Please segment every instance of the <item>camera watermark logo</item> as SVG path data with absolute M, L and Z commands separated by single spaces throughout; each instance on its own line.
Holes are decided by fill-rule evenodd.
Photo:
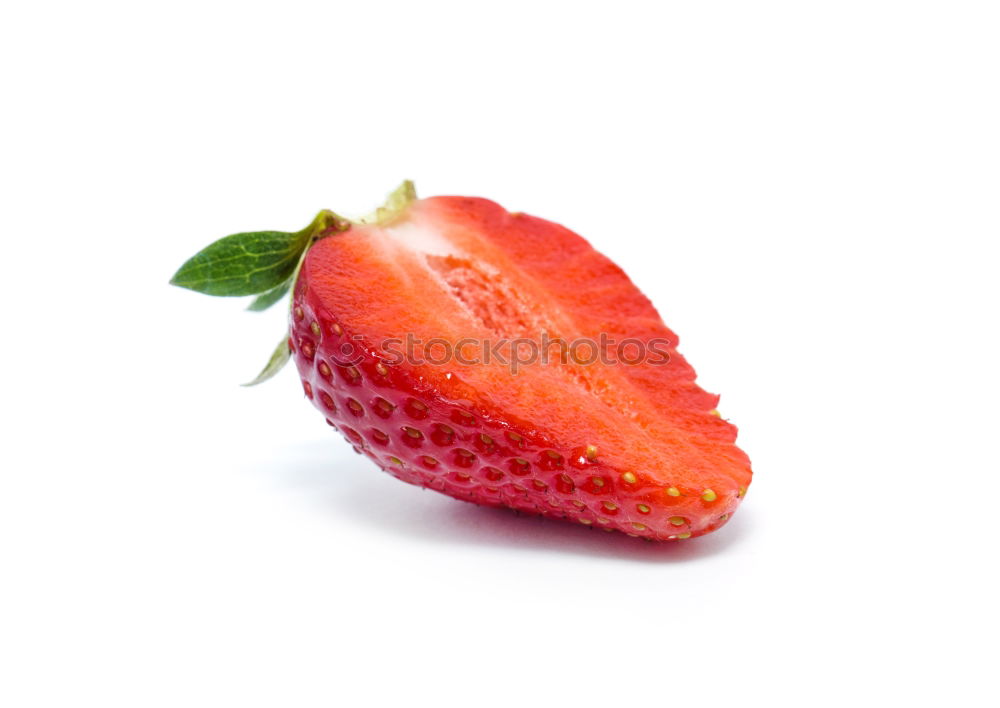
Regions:
M 377 350 L 385 365 L 393 366 L 405 363 L 414 366 L 455 366 L 498 365 L 506 367 L 514 375 L 526 367 L 538 364 L 547 365 L 554 362 L 584 366 L 599 364 L 603 366 L 634 366 L 645 365 L 662 366 L 670 362 L 671 341 L 666 338 L 639 339 L 629 338 L 618 340 L 603 332 L 595 338 L 584 337 L 571 340 L 552 336 L 543 331 L 537 338 L 528 337 L 487 339 L 465 338 L 454 341 L 440 336 L 424 340 L 409 332 L 405 337 L 384 339 Z M 349 340 L 341 342 L 336 358 L 339 365 L 354 365 L 363 361 L 365 354 L 361 344 L 363 337 L 356 335 Z

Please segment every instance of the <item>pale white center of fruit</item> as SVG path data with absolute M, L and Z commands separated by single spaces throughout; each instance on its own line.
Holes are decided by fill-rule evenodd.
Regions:
M 382 233 L 397 247 L 427 255 L 448 256 L 458 256 L 462 255 L 460 251 L 437 231 L 428 225 L 420 223 L 403 222 L 383 228 Z

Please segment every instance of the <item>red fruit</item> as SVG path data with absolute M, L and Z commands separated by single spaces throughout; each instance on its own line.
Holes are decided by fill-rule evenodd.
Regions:
M 701 535 L 726 523 L 752 481 L 749 459 L 734 443 L 737 429 L 714 413 L 719 398 L 696 385 L 694 370 L 676 350 L 677 338 L 622 270 L 567 228 L 475 198 L 441 197 L 413 201 L 374 224 L 336 222 L 306 253 L 293 294 L 290 345 L 308 398 L 356 449 L 397 478 L 468 501 L 615 530 L 658 541 Z M 560 358 L 558 344 L 552 344 L 550 360 L 527 363 L 516 369 L 495 359 L 529 347 L 495 342 L 525 338 L 540 342 L 543 331 L 553 340 L 594 342 L 593 349 L 613 356 L 622 340 L 631 340 L 623 352 L 646 350 L 650 357 L 638 364 L 588 362 L 590 346 L 579 344 Z M 396 361 L 409 334 L 415 341 L 412 357 L 439 362 Z M 465 358 L 443 361 L 446 345 L 458 346 Z M 467 362 L 477 355 L 484 359 L 483 342 L 491 343 L 490 361 Z

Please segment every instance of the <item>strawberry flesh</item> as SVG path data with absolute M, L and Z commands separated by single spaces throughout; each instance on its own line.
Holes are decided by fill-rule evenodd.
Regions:
M 567 228 L 531 216 L 510 213 L 491 201 L 473 198 L 439 197 L 415 201 L 388 224 L 354 224 L 346 231 L 318 241 L 307 253 L 294 291 L 290 345 L 308 398 L 356 449 L 397 478 L 471 502 L 572 521 L 655 540 L 682 539 L 712 531 L 730 519 L 751 480 L 750 460 L 734 443 L 737 429 L 714 413 L 719 398 L 696 385 L 694 370 L 676 350 L 677 338 L 622 270 Z M 669 355 L 669 363 L 606 364 L 587 362 L 603 346 L 610 355 L 624 339 Z M 561 358 L 559 345 L 553 343 L 548 360 L 525 363 L 514 373 L 509 362 L 531 345 L 511 343 L 521 337 L 541 343 L 542 332 L 553 342 L 590 341 Z M 392 352 L 405 352 L 408 334 L 413 341 L 411 360 L 399 362 Z M 444 359 L 446 341 L 465 357 Z

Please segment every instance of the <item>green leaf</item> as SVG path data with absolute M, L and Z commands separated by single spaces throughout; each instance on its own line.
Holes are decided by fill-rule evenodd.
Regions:
M 361 223 L 371 223 L 384 225 L 396 220 L 417 197 L 414 183 L 410 180 L 406 180 L 388 196 L 383 206 L 378 207 L 374 212 L 361 219 Z
M 264 231 L 234 234 L 218 240 L 188 260 L 171 279 L 172 284 L 206 294 L 220 296 L 241 296 L 259 294 L 274 289 L 290 278 L 301 254 L 309 244 L 310 234 L 306 231 L 295 233 Z
M 417 199 L 414 182 L 410 180 L 404 180 L 388 197 L 383 208 L 388 212 L 393 215 L 397 214 L 403 210 L 412 202 Z
M 283 298 L 286 293 L 290 290 L 293 278 L 290 278 L 275 288 L 257 296 L 250 304 L 247 309 L 250 311 L 258 312 L 266 310 Z
M 265 366 L 255 379 L 242 385 L 247 387 L 256 385 L 268 380 L 278 373 L 285 365 L 290 358 L 289 337 L 284 337 L 276 348 Z
M 293 276 L 301 257 L 313 241 L 349 229 L 350 222 L 327 210 L 322 210 L 305 229 L 297 232 L 264 231 L 241 233 L 225 237 L 213 243 L 187 261 L 170 280 L 172 284 L 210 295 L 223 296 L 258 295 L 276 289 Z

